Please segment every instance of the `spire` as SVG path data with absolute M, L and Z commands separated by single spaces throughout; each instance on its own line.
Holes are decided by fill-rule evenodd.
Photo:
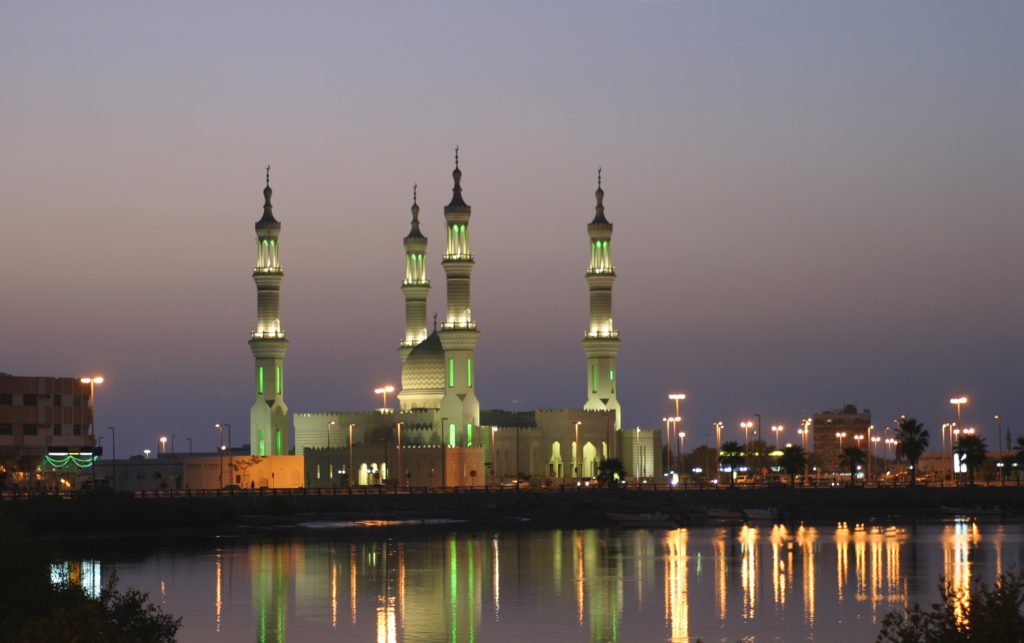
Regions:
M 272 227 L 280 227 L 280 223 L 275 219 L 273 215 L 271 199 L 273 191 L 269 183 L 270 165 L 266 165 L 266 184 L 263 192 L 265 200 L 263 216 L 257 223 L 257 228 Z
M 411 207 L 412 218 L 410 231 L 406 238 L 423 238 L 420 228 L 419 218 L 418 218 L 420 209 L 417 202 L 417 184 L 413 184 L 413 203 Z
M 462 198 L 461 178 L 462 174 L 459 165 L 459 146 L 455 147 L 455 168 L 452 173 L 453 179 L 453 196 L 451 201 L 445 209 L 458 208 L 469 208 Z
M 609 223 L 604 215 L 604 207 L 603 202 L 604 192 L 602 186 L 602 168 L 599 166 L 597 175 L 598 179 L 598 186 L 595 192 L 596 201 L 595 216 L 592 223 Z

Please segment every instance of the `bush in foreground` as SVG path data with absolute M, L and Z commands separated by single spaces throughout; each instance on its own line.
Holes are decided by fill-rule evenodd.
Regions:
M 952 589 L 940 580 L 941 603 L 934 604 L 927 610 L 916 604 L 906 611 L 900 610 L 890 612 L 882 619 L 882 628 L 876 640 L 877 643 L 934 643 L 993 642 L 1008 643 L 1024 641 L 1024 573 L 1012 572 L 999 576 L 994 587 L 975 581 L 970 592 Z

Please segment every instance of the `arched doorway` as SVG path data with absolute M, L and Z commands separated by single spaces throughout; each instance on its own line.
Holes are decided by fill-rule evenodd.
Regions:
M 590 442 L 583 444 L 582 455 L 582 476 L 585 478 L 592 478 L 597 476 L 597 448 Z
M 551 453 L 549 461 L 549 467 L 548 474 L 550 478 L 559 478 L 563 477 L 563 461 L 561 455 L 561 446 L 559 441 L 553 441 L 551 447 Z
M 359 465 L 358 474 L 358 485 L 364 486 L 368 484 L 368 479 L 369 471 L 367 463 L 364 462 Z

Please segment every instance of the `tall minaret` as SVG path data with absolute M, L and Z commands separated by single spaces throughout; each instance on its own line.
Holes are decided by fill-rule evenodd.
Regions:
M 398 348 L 403 365 L 412 348 L 427 338 L 426 315 L 426 304 L 430 288 L 426 273 L 425 262 L 427 239 L 421 232 L 418 218 L 419 208 L 416 198 L 416 186 L 414 184 L 411 228 L 409 233 L 403 240 L 405 251 L 405 275 L 402 285 L 402 290 L 405 298 L 406 320 L 405 337 Z
M 283 363 L 288 343 L 280 324 L 280 291 L 283 275 L 279 255 L 278 241 L 281 225 L 273 216 L 271 201 L 272 190 L 269 185 L 269 166 L 268 164 L 263 217 L 255 224 L 258 246 L 258 261 L 252 274 L 258 290 L 257 324 L 249 343 L 255 362 L 255 384 L 256 398 L 250 410 L 250 435 L 251 455 L 288 455 L 290 440 L 288 410 L 283 397 L 284 384 Z
M 615 430 L 621 429 L 621 411 L 616 395 L 616 360 L 619 347 L 618 333 L 614 328 L 612 317 L 612 287 L 616 276 L 612 262 L 610 245 L 613 226 L 605 217 L 603 202 L 604 193 L 601 184 L 601 170 L 599 169 L 596 195 L 596 215 L 587 228 L 590 241 L 590 262 L 586 277 L 590 292 L 590 322 L 583 341 L 583 346 L 587 359 L 587 400 L 584 410 L 610 410 L 615 412 Z
M 443 439 L 448 446 L 470 446 L 484 444 L 479 428 L 479 403 L 475 394 L 474 365 L 475 348 L 479 337 L 471 312 L 470 299 L 470 278 L 474 263 L 468 239 L 468 225 L 472 209 L 462 199 L 461 174 L 458 163 L 458 150 L 456 146 L 453 194 L 451 201 L 444 209 L 447 235 L 447 245 L 442 264 L 447 280 L 447 315 L 439 335 L 445 355 L 445 391 L 440 410 Z

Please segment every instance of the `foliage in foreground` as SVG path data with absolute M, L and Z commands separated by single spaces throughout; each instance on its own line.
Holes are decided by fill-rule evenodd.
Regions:
M 91 597 L 80 587 L 64 579 L 54 584 L 50 571 L 50 558 L 37 541 L 29 541 L 8 525 L 0 524 L 0 584 L 0 641 L 19 641 L 25 643 L 50 643 L 57 641 L 76 643 L 172 643 L 181 624 L 181 619 L 164 613 L 160 608 L 150 603 L 146 594 L 132 589 L 123 592 L 117 589 L 116 577 L 111 579 L 98 597 Z
M 882 619 L 882 628 L 875 643 L 936 643 L 991 642 L 1010 643 L 1024 641 L 1024 573 L 1012 572 L 999 576 L 994 587 L 975 581 L 970 592 L 948 588 L 944 581 L 940 581 L 941 603 L 934 604 L 927 610 L 916 604 L 906 611 L 900 610 L 890 612 Z

